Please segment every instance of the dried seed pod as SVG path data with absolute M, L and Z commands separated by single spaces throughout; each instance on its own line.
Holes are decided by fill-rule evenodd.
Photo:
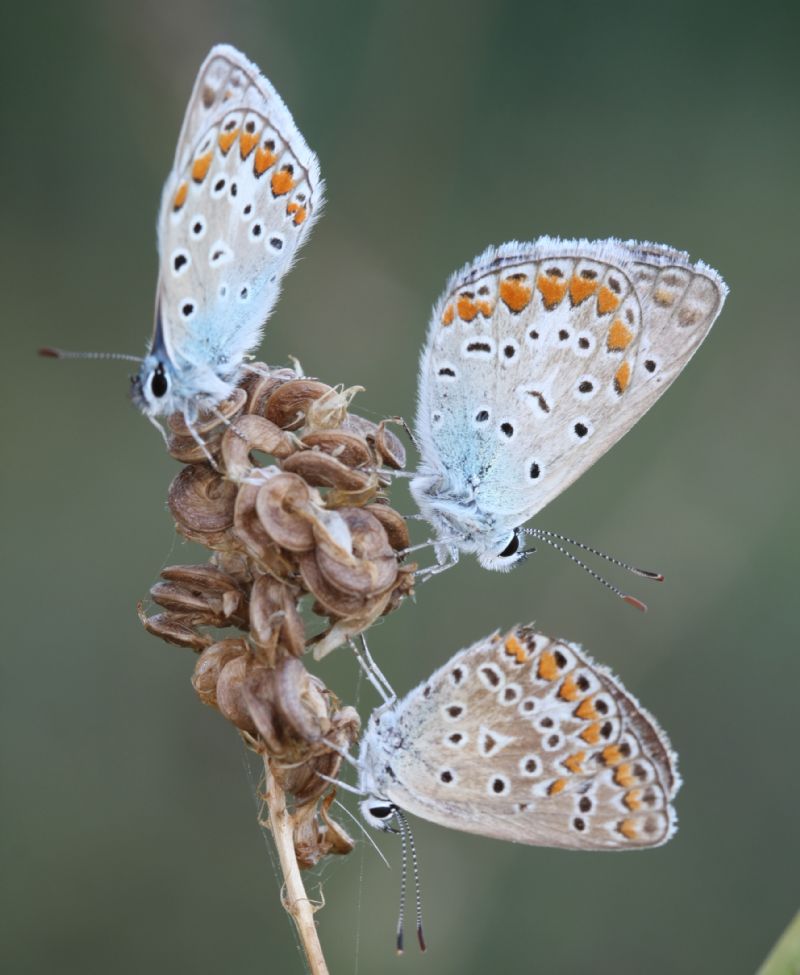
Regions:
M 341 430 L 325 430 L 306 434 L 302 439 L 303 444 L 317 451 L 330 455 L 349 468 L 357 468 L 374 466 L 375 459 L 365 439 L 354 434 L 347 433 Z
M 263 483 L 268 483 L 268 478 L 264 477 L 240 485 L 236 499 L 234 515 L 234 534 L 245 547 L 261 572 L 267 572 L 279 580 L 290 579 L 295 573 L 295 562 L 283 552 L 263 526 L 256 509 L 256 500 Z
M 395 419 L 391 421 L 384 420 L 379 423 L 374 438 L 374 446 L 383 464 L 394 469 L 404 469 L 406 462 L 406 451 L 400 439 L 385 426 L 387 422 L 402 422 Z
M 314 866 L 326 855 L 335 854 L 343 855 L 351 852 L 355 845 L 353 840 L 340 824 L 329 815 L 329 808 L 334 799 L 335 792 L 331 791 L 318 805 L 315 801 L 308 802 L 297 808 L 293 814 L 295 854 L 301 869 L 308 869 Z M 322 818 L 321 824 L 318 817 Z
M 410 546 L 410 537 L 407 525 L 406 519 L 386 503 L 376 502 L 368 506 L 365 510 L 378 520 L 386 532 L 389 543 L 395 551 L 402 552 Z
M 296 430 L 304 425 L 307 413 L 312 404 L 322 396 L 332 391 L 331 386 L 309 379 L 295 379 L 279 386 L 271 395 L 266 406 L 266 418 L 284 430 Z
M 247 399 L 243 413 L 264 416 L 268 399 L 277 388 L 287 382 L 298 378 L 294 370 L 290 368 L 280 368 L 272 369 L 261 362 L 254 362 L 249 365 L 241 385 L 247 395 Z
M 213 637 L 196 630 L 191 620 L 185 619 L 178 615 L 171 613 L 163 613 L 147 616 L 144 611 L 142 603 L 138 603 L 137 608 L 139 619 L 146 631 L 170 644 L 188 648 L 200 652 L 213 643 Z
M 257 734 L 257 729 L 248 709 L 243 688 L 251 670 L 255 667 L 255 661 L 248 648 L 248 653 L 234 656 L 222 665 L 216 685 L 216 700 L 219 711 L 238 728 L 251 734 Z
M 224 467 L 229 478 L 235 481 L 242 480 L 250 474 L 255 466 L 251 458 L 252 451 L 258 450 L 280 459 L 287 457 L 296 450 L 294 439 L 267 419 L 254 415 L 245 415 L 238 418 L 232 426 L 226 430 L 221 443 L 221 454 Z
M 271 478 L 260 487 L 255 500 L 255 505 L 260 523 L 264 530 L 275 543 L 291 552 L 302 552 L 314 547 L 314 537 L 312 525 L 314 516 L 311 492 L 307 484 L 302 478 L 290 473 L 280 473 Z
M 319 568 L 315 552 L 302 553 L 298 559 L 301 576 L 305 586 L 313 595 L 323 609 L 325 614 L 336 619 L 359 618 L 368 613 L 371 607 L 384 599 L 383 593 L 370 597 L 357 593 L 348 592 L 334 586 Z
M 199 542 L 210 548 L 232 548 L 230 530 L 233 526 L 234 506 L 236 495 L 236 486 L 206 465 L 191 465 L 184 468 L 174 479 L 169 489 L 168 505 L 176 524 L 177 530 L 188 539 Z
M 154 584 L 150 591 L 151 598 L 159 605 L 170 611 L 192 620 L 193 623 L 220 627 L 237 624 L 244 622 L 242 616 L 236 621 L 231 618 L 232 613 L 225 610 L 231 605 L 226 604 L 222 596 L 190 590 L 173 582 L 165 581 Z M 232 608 L 234 612 L 239 606 L 241 598 L 235 599 Z
M 320 680 L 309 674 L 301 662 L 293 657 L 282 657 L 270 668 L 258 666 L 252 669 L 243 685 L 243 699 L 255 724 L 271 755 L 287 763 L 298 764 L 327 749 L 322 740 L 332 729 L 333 725 L 329 714 L 331 700 Z
M 320 742 L 306 753 L 308 757 L 302 762 L 285 763 L 283 768 L 273 766 L 285 790 L 294 796 L 297 802 L 301 804 L 312 801 L 320 796 L 330 788 L 330 784 L 322 776 L 334 779 L 340 770 L 342 759 L 340 753 L 332 749 L 324 742 Z M 357 737 L 360 725 L 357 713 L 349 707 L 332 710 L 327 719 L 326 741 L 331 741 L 340 748 L 347 750 Z
M 315 660 L 321 660 L 330 652 L 347 642 L 353 637 L 369 628 L 380 616 L 384 614 L 392 596 L 392 590 L 368 602 L 366 610 L 363 614 L 335 621 L 331 627 L 314 641 L 313 656 Z
M 239 657 L 247 658 L 250 654 L 246 641 L 241 638 L 234 638 L 219 641 L 209 646 L 199 655 L 192 678 L 192 685 L 203 703 L 211 707 L 217 708 L 217 686 L 223 667 L 230 661 Z
M 250 633 L 254 642 L 269 655 L 274 652 L 279 642 L 292 656 L 301 657 L 305 647 L 305 636 L 303 624 L 297 609 L 298 592 L 279 582 L 269 575 L 258 577 L 253 585 L 250 600 Z
M 316 451 L 296 452 L 284 461 L 283 470 L 296 474 L 312 486 L 336 488 L 347 491 L 360 491 L 369 485 L 370 479 L 367 473 L 354 470 L 334 457 Z
M 226 427 L 225 420 L 229 421 L 243 410 L 248 396 L 243 388 L 235 388 L 228 399 L 219 404 L 215 411 L 202 412 L 193 425 L 196 437 L 188 427 L 182 413 L 173 413 L 167 418 L 168 434 L 168 450 L 174 458 L 184 463 L 201 463 L 207 460 L 207 451 L 213 455 L 216 451 Z M 197 437 L 201 440 L 205 448 L 198 442 Z
M 330 430 L 331 429 L 340 428 L 347 414 L 349 403 L 358 392 L 363 391 L 364 387 L 354 386 L 346 389 L 339 387 L 331 389 L 309 405 L 306 415 L 306 424 L 308 431 Z
M 169 566 L 163 569 L 160 574 L 163 579 L 177 583 L 189 589 L 221 594 L 231 592 L 242 595 L 239 581 L 233 575 L 214 565 L 207 563 L 205 564 Z
M 388 541 L 387 534 L 379 520 L 366 510 L 358 508 L 342 508 L 337 511 L 349 527 L 352 544 L 351 552 L 343 551 L 339 546 L 331 545 L 327 537 L 321 536 L 317 537 L 316 560 L 321 572 L 331 585 L 346 592 L 372 596 L 382 593 L 394 585 L 398 569 L 397 558 Z

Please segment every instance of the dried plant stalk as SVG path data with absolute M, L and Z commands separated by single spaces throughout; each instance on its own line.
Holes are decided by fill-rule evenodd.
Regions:
M 293 838 L 294 833 L 291 815 L 287 808 L 285 794 L 278 784 L 269 767 L 269 760 L 265 757 L 265 800 L 269 813 L 269 822 L 284 878 L 285 890 L 282 899 L 284 907 L 294 921 L 312 975 L 328 975 L 328 968 L 325 961 L 314 918 L 315 908 L 307 896 L 295 853 Z
M 284 906 L 293 918 L 313 973 L 327 972 L 314 921 L 314 911 L 299 874 L 327 855 L 349 853 L 354 841 L 328 813 L 335 791 L 326 778 L 336 778 L 344 751 L 355 742 L 361 725 L 355 710 L 342 704 L 302 662 L 309 648 L 317 660 L 397 608 L 413 590 L 415 565 L 403 563 L 409 540 L 404 518 L 388 504 L 386 467 L 400 469 L 406 461 L 402 444 L 385 426 L 348 412 L 356 388 L 345 390 L 255 362 L 238 390 L 212 415 L 202 417 L 197 427 L 205 443 L 205 452 L 177 414 L 169 419 L 171 455 L 185 464 L 169 488 L 168 503 L 179 533 L 212 551 L 207 564 L 165 568 L 149 595 L 162 611 L 150 616 L 138 607 L 144 628 L 167 642 L 192 649 L 198 654 L 192 684 L 202 702 L 220 712 L 263 759 L 266 778 L 265 800 L 285 882 Z M 317 632 L 307 633 L 309 615 L 322 624 Z

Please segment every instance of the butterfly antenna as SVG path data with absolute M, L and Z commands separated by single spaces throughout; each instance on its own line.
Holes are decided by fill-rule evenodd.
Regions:
M 664 575 L 658 572 L 642 569 L 583 543 L 555 532 L 536 528 L 525 530 L 542 541 L 546 541 L 545 536 L 576 547 L 630 572 L 638 576 L 660 582 L 664 582 Z
M 593 569 L 577 556 L 570 552 L 557 541 L 547 536 L 551 533 L 545 533 L 535 529 L 524 529 L 525 534 L 530 534 L 564 555 L 584 570 L 594 579 L 622 600 L 643 612 L 648 611 L 645 603 L 635 597 L 624 593 Z
M 397 822 L 401 838 L 401 876 L 400 899 L 396 935 L 396 950 L 398 955 L 402 955 L 404 950 L 404 923 L 407 868 L 407 828 L 404 818 L 398 809 L 395 809 L 395 818 Z
M 64 350 L 51 347 L 43 347 L 37 350 L 39 356 L 60 359 L 94 359 L 117 360 L 128 361 L 140 363 L 143 361 L 143 357 L 119 353 L 91 352 L 81 352 Z
M 410 851 L 411 851 L 412 867 L 415 889 L 415 904 L 416 928 L 418 941 L 421 951 L 425 952 L 427 947 L 424 935 L 422 923 L 422 914 L 421 889 L 417 853 L 413 833 L 406 819 L 402 812 L 398 810 L 397 815 L 407 832 Z

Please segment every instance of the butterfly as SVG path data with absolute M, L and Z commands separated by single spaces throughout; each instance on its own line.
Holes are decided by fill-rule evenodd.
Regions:
M 260 342 L 263 326 L 278 297 L 281 281 L 323 207 L 323 186 L 316 157 L 308 147 L 280 96 L 252 62 L 230 45 L 214 46 L 199 70 L 179 136 L 174 163 L 163 190 L 158 225 L 160 269 L 156 294 L 155 327 L 150 349 L 132 383 L 132 398 L 148 417 L 180 411 L 190 426 L 201 408 L 212 407 L 229 396 L 241 375 L 245 358 Z
M 676 756 L 656 721 L 606 668 L 594 663 L 577 645 L 549 638 L 527 625 L 497 632 L 462 651 L 402 699 L 396 699 L 366 650 L 368 663 L 358 656 L 371 681 L 386 700 L 370 717 L 357 757 L 358 788 L 338 783 L 361 796 L 360 814 L 375 829 L 399 833 L 403 850 L 400 911 L 397 928 L 397 950 L 403 951 L 407 850 L 410 845 L 416 892 L 416 929 L 421 949 L 425 950 L 416 849 L 405 811 L 453 829 L 526 844 L 582 850 L 633 850 L 663 845 L 675 834 L 677 823 L 673 801 L 681 785 Z
M 498 631 L 463 650 L 400 701 L 391 696 L 369 718 L 357 762 L 362 815 L 371 826 L 385 830 L 398 808 L 447 827 L 526 844 L 586 850 L 626 850 L 663 845 L 675 834 L 676 818 L 672 802 L 681 784 L 676 757 L 667 738 L 654 719 L 606 668 L 597 664 L 577 645 L 545 636 L 530 626 L 521 626 L 501 635 Z
M 522 558 L 521 527 L 619 440 L 670 386 L 704 339 L 720 311 L 729 290 L 718 273 L 701 262 L 692 263 L 688 255 L 662 245 L 612 239 L 593 241 L 542 237 L 530 243 L 511 242 L 488 250 L 452 276 L 434 309 L 421 359 L 415 432 L 421 460 L 409 487 L 422 516 L 435 528 L 439 565 L 455 562 L 462 551 L 475 554 L 484 568 L 506 571 Z

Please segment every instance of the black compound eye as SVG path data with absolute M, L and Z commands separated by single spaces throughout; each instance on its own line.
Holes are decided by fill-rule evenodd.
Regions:
M 153 395 L 157 398 L 161 398 L 167 393 L 168 387 L 168 380 L 165 373 L 163 365 L 159 363 L 154 372 L 151 381 L 151 390 Z
M 369 814 L 378 819 L 385 819 L 392 815 L 394 811 L 392 806 L 388 805 L 379 806 L 369 807 Z
M 503 558 L 509 557 L 517 553 L 520 543 L 519 535 L 515 532 L 509 543 L 502 552 L 500 552 L 498 557 Z

